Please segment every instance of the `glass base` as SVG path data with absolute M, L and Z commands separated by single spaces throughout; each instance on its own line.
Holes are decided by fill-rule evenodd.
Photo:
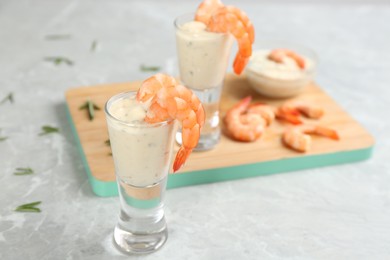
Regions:
M 168 235 L 166 221 L 164 215 L 164 206 L 163 202 L 164 194 L 166 189 L 167 177 L 152 185 L 140 187 L 132 185 L 117 177 L 119 191 L 121 204 L 121 209 L 118 223 L 115 228 L 114 233 L 114 242 L 119 250 L 128 254 L 145 254 L 154 252 L 163 246 L 167 239 Z
M 200 136 L 197 146 L 192 150 L 194 151 L 205 151 L 213 149 L 219 142 L 220 140 L 220 134 L 221 136 L 219 129 L 210 134 L 204 134 Z M 180 146 L 182 143 L 181 130 L 176 133 L 176 141 Z
M 196 89 L 189 87 L 202 103 L 206 116 L 205 122 L 202 128 L 200 133 L 200 137 L 197 145 L 194 149 L 194 151 L 203 151 L 212 149 L 219 143 L 221 134 L 220 124 L 219 109 L 219 105 L 222 87 L 223 83 L 222 82 L 218 85 L 210 88 L 202 89 Z M 176 135 L 176 141 L 182 145 L 181 130 L 180 127 Z
M 162 247 L 168 238 L 168 234 L 166 224 L 163 229 L 157 232 L 148 234 L 149 233 L 134 233 L 124 230 L 119 224 L 115 227 L 114 234 L 114 243 L 118 249 L 124 253 L 129 254 L 145 254 L 152 253 Z

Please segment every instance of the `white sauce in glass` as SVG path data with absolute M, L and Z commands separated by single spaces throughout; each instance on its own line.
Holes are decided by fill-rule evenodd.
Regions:
M 195 21 L 191 21 L 180 25 L 176 31 L 177 49 L 179 60 L 180 77 L 183 83 L 188 87 L 200 90 L 220 86 L 223 81 L 229 59 L 233 38 L 228 34 L 215 33 L 206 31 L 206 25 L 200 22 Z
M 168 172 L 171 158 L 174 132 L 174 121 L 155 125 L 148 124 L 144 122 L 147 107 L 140 104 L 133 98 L 124 97 L 115 101 L 109 108 L 110 114 L 115 118 L 124 122 L 119 122 L 107 116 L 107 120 L 116 173 L 122 180 L 129 184 L 140 187 L 151 185 L 158 182 L 166 176 Z
M 126 98 L 124 99 L 119 100 L 111 105 L 110 109 L 110 113 L 117 119 L 128 123 L 132 123 L 133 122 L 139 124 L 144 124 L 144 119 L 146 115 L 146 111 L 148 107 L 141 104 L 136 101 L 135 99 Z

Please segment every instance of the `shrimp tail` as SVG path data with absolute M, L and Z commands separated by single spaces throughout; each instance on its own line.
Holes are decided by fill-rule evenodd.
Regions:
M 235 107 L 238 108 L 242 108 L 240 109 L 245 110 L 249 105 L 252 99 L 252 97 L 251 96 L 247 96 L 244 98 L 238 103 L 237 104 Z
M 231 120 L 230 117 L 234 115 L 236 111 L 245 111 L 249 105 L 252 99 L 252 97 L 251 96 L 247 96 L 241 100 L 230 109 L 227 113 L 225 117 L 225 122 L 227 123 Z
M 173 165 L 173 169 L 174 173 L 178 171 L 184 164 L 187 159 L 191 153 L 192 151 L 192 149 L 186 148 L 183 146 L 181 146 L 175 158 L 174 164 Z
M 241 53 L 237 53 L 237 54 L 234 61 L 233 66 L 233 67 L 235 74 L 240 75 L 246 66 L 249 60 L 249 58 L 248 57 L 244 57 L 239 54 Z
M 296 114 L 292 112 L 287 112 L 279 110 L 276 114 L 276 118 L 282 120 L 286 121 L 292 124 L 297 125 L 302 124 L 302 122 Z
M 330 138 L 331 139 L 335 140 L 339 140 L 340 139 L 338 134 L 337 131 L 334 130 L 329 128 L 318 126 L 317 126 L 315 130 L 315 134 Z

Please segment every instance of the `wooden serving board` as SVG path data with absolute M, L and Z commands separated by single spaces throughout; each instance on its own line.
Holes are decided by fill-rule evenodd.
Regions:
M 268 128 L 260 139 L 251 143 L 243 143 L 232 140 L 223 134 L 220 142 L 213 150 L 201 152 L 193 152 L 186 164 L 177 174 L 170 174 L 167 188 L 237 179 L 275 173 L 344 163 L 362 160 L 370 157 L 374 143 L 372 136 L 357 122 L 349 115 L 319 87 L 312 82 L 300 96 L 293 98 L 325 107 L 325 115 L 319 120 L 302 119 L 307 123 L 324 125 L 337 130 L 341 139 L 337 141 L 326 138 L 313 136 L 312 149 L 308 152 L 303 154 L 288 149 L 281 143 L 281 135 L 288 125 L 287 123 L 276 121 Z M 113 196 L 117 194 L 113 161 L 110 148 L 105 142 L 109 138 L 103 109 L 106 101 L 112 96 L 118 93 L 138 89 L 142 81 L 128 83 L 111 84 L 88 87 L 83 87 L 71 89 L 66 92 L 66 99 L 69 119 L 74 131 L 91 185 L 95 193 L 100 196 Z M 232 75 L 228 75 L 225 81 L 220 106 L 222 118 L 228 109 L 245 96 L 251 95 L 254 102 L 263 102 L 276 107 L 287 100 L 272 100 L 261 96 L 249 87 L 245 77 L 239 77 Z M 87 111 L 78 108 L 88 100 L 91 100 L 102 109 L 96 112 L 93 122 L 88 119 Z

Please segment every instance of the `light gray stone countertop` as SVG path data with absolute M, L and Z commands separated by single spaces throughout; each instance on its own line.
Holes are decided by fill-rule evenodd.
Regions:
M 390 120 L 390 5 L 388 1 L 330 1 L 246 1 L 227 1 L 246 11 L 256 27 L 257 40 L 268 39 L 285 39 L 309 46 L 319 54 L 320 62 L 316 82 L 375 137 L 376 143 L 372 158 L 361 162 L 234 181 L 168 190 L 166 198 L 166 215 L 169 227 L 169 239 L 163 248 L 154 254 L 135 258 L 144 259 L 390 259 Z M 121 0 L 107 1 L 23 0 L 19 1 L 1 0 L 0 5 L 0 99 L 12 91 L 15 103 L 6 102 L 0 106 L 0 135 L 9 139 L 0 142 L 0 259 L 127 259 L 112 246 L 112 232 L 119 214 L 118 198 L 101 198 L 94 195 L 89 184 L 66 117 L 64 93 L 70 87 L 139 80 L 151 75 L 139 70 L 140 64 L 161 65 L 166 73 L 177 73 L 173 19 L 180 14 L 194 11 L 199 1 L 131 1 Z M 40 213 L 22 213 L 13 211 L 17 205 L 33 201 L 42 201 Z M 55 66 L 43 58 L 57 55 L 67 57 L 74 62 L 73 67 L 62 64 Z M 38 136 L 42 124 L 60 127 L 60 134 Z M 28 176 L 16 176 L 12 173 L 18 167 L 32 167 L 36 173 Z M 70 35 L 67 39 L 50 40 L 45 37 L 52 34 Z M 98 42 L 95 51 L 90 50 L 93 41 Z

